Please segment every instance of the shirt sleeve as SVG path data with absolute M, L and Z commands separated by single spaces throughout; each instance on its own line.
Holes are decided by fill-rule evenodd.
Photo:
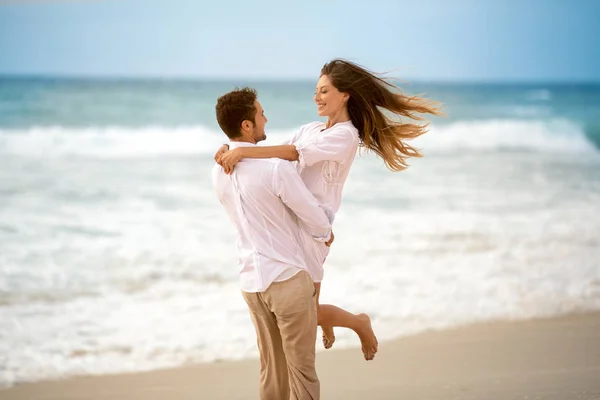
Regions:
M 321 161 L 331 161 L 342 162 L 348 158 L 352 153 L 356 153 L 358 146 L 358 135 L 352 130 L 344 127 L 340 127 L 329 132 L 317 136 L 315 140 L 304 144 L 295 144 L 297 150 L 299 155 L 299 161 L 300 167 L 310 166 Z
M 223 203 L 222 195 L 222 191 L 220 189 L 218 182 L 218 178 L 220 173 L 222 173 L 222 168 L 219 164 L 215 164 L 212 169 L 211 174 L 212 181 L 215 192 L 221 204 Z
M 296 131 L 295 131 L 293 136 L 289 139 L 282 142 L 281 144 L 284 145 L 294 145 L 299 139 L 303 133 L 304 130 L 310 127 L 312 123 L 311 123 L 300 126 Z
M 282 161 L 275 164 L 274 185 L 275 192 L 286 205 L 294 212 L 297 217 L 307 225 L 314 239 L 321 242 L 325 242 L 329 240 L 331 235 L 331 228 L 334 218 L 334 213 L 325 207 L 321 207 L 316 199 L 306 187 L 293 165 L 290 162 Z

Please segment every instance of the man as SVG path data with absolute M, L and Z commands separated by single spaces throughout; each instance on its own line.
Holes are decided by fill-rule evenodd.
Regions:
M 260 396 L 262 400 L 320 399 L 320 386 L 315 367 L 315 349 L 317 318 L 314 284 L 306 269 L 300 244 L 299 219 L 306 225 L 315 239 L 330 244 L 333 214 L 320 208 L 317 201 L 307 189 L 291 163 L 281 159 L 245 159 L 239 162 L 231 175 L 226 174 L 218 164 L 213 168 L 213 183 L 220 201 L 224 206 L 237 232 L 241 289 L 256 330 L 260 359 Z M 267 119 L 254 89 L 245 88 L 227 93 L 218 99 L 216 109 L 218 123 L 230 140 L 229 147 L 256 146 L 257 142 L 266 139 L 264 129 Z

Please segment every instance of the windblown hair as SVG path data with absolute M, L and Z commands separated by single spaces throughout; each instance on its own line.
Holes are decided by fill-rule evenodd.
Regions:
M 400 171 L 408 167 L 406 160 L 411 157 L 422 157 L 420 152 L 408 144 L 406 140 L 416 138 L 428 131 L 428 123 L 420 125 L 413 122 L 406 123 L 387 117 L 383 112 L 387 110 L 397 117 L 406 117 L 412 120 L 424 121 L 423 117 L 417 114 L 442 115 L 439 104 L 435 102 L 416 96 L 406 96 L 392 83 L 376 75 L 360 65 L 341 59 L 334 59 L 322 67 L 321 74 L 327 76 L 335 88 L 342 92 L 350 94 L 347 105 L 349 114 L 353 124 L 358 129 L 361 146 L 374 152 L 382 158 L 387 168 L 393 171 Z
M 234 139 L 241 136 L 241 125 L 244 120 L 248 120 L 255 124 L 255 116 L 257 111 L 254 104 L 257 98 L 257 90 L 247 87 L 240 89 L 236 89 L 219 97 L 216 106 L 216 113 L 217 121 L 220 127 L 229 138 Z

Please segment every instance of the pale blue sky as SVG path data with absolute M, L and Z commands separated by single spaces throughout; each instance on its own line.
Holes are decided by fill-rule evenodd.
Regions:
M 377 71 L 395 70 L 394 76 L 419 80 L 500 81 L 600 81 L 600 1 L 590 0 L 427 0 L 393 1 L 377 0 L 349 2 L 340 0 L 260 1 L 140 0 L 5 2 L 0 1 L 0 66 L 0 74 L 51 74 L 70 75 L 247 78 L 314 78 L 323 63 L 334 57 L 349 58 Z

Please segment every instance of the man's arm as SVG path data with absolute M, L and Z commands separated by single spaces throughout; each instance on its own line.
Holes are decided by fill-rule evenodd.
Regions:
M 313 238 L 318 241 L 325 242 L 329 242 L 331 237 L 331 225 L 334 219 L 333 211 L 325 209 L 320 206 L 315 198 L 306 187 L 293 165 L 288 162 L 279 162 L 275 164 L 274 179 L 274 188 L 275 192 L 281 199 L 297 216 L 301 220 L 307 225 Z

